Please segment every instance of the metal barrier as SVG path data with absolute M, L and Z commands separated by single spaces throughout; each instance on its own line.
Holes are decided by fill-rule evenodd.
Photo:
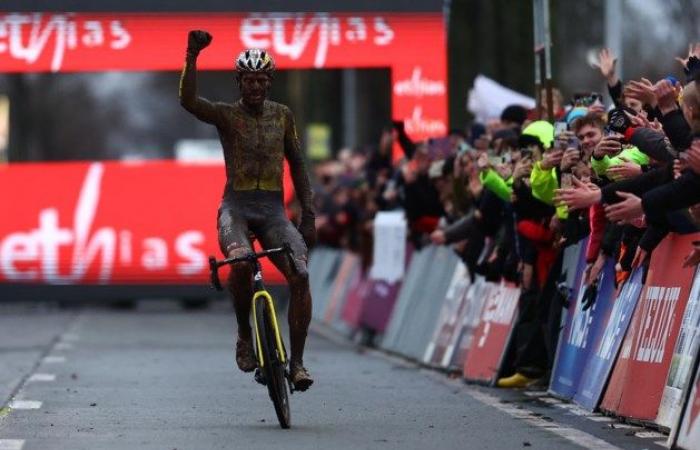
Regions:
M 684 390 L 689 386 L 693 376 L 693 363 L 700 350 L 700 269 L 696 268 L 686 310 L 681 321 L 681 326 L 672 357 L 671 367 L 669 371 L 656 420 L 657 424 L 670 428 L 677 424 L 684 404 Z
M 455 268 L 454 273 L 447 290 L 435 329 L 428 345 L 422 359 L 424 363 L 432 366 L 446 368 L 451 358 L 451 352 L 448 353 L 449 348 L 452 338 L 460 324 L 460 311 L 464 309 L 463 304 L 468 301 L 466 294 L 470 285 L 470 278 L 466 266 L 460 261 Z
M 453 334 L 445 354 L 441 365 L 451 370 L 463 370 L 466 357 L 473 341 L 473 337 L 480 322 L 483 309 L 488 292 L 492 287 L 492 283 L 487 283 L 482 275 L 476 275 L 474 281 L 469 287 L 465 295 L 465 299 L 459 312 L 457 321 L 458 327 Z
M 414 254 L 405 283 L 401 291 L 389 324 L 385 338 L 382 342 L 383 347 L 414 359 L 419 360 L 423 357 L 436 323 L 448 287 L 454 273 L 455 267 L 459 261 L 457 257 L 450 248 L 429 246 Z
M 644 289 L 624 340 L 601 405 L 601 409 L 618 415 L 648 422 L 654 422 L 657 416 L 666 379 L 671 363 L 675 343 L 689 296 L 693 273 L 691 269 L 682 267 L 685 250 L 692 247 L 691 243 L 698 235 L 671 235 L 658 246 L 653 253 Z
M 565 316 L 565 322 L 560 335 L 549 390 L 551 394 L 564 399 L 572 399 L 579 389 L 581 384 L 583 371 L 590 359 L 595 338 L 603 332 L 604 318 L 610 313 L 615 296 L 614 292 L 615 278 L 614 261 L 610 260 L 604 265 L 598 285 L 598 289 L 594 304 L 584 311 L 583 297 L 586 290 L 584 285 L 585 257 L 585 249 L 586 241 L 565 249 L 565 263 L 562 270 L 569 270 L 568 275 L 573 274 L 575 284 L 566 284 L 573 287 L 569 307 Z M 577 256 L 572 269 L 570 258 L 567 262 L 566 257 L 571 255 Z
M 325 309 L 330 297 L 330 293 L 341 263 L 342 253 L 340 250 L 326 247 L 316 247 L 312 251 L 309 257 L 309 268 L 308 266 L 310 286 L 313 302 L 312 316 L 314 320 L 322 321 Z
M 498 285 L 492 284 L 486 297 L 478 327 L 475 331 L 471 346 L 467 354 L 464 365 L 464 376 L 467 380 L 485 382 L 493 385 L 500 370 L 513 329 L 518 309 L 518 300 L 520 296 L 520 289 L 502 282 Z
M 686 395 L 684 395 L 685 405 L 679 418 L 679 422 L 675 427 L 669 438 L 669 444 L 675 444 L 674 448 L 680 448 L 686 450 L 700 450 L 700 353 L 695 357 L 694 368 L 694 376 L 690 385 L 685 388 Z
M 359 256 L 349 252 L 344 252 L 341 258 L 341 262 L 329 293 L 329 298 L 325 305 L 325 309 L 322 313 L 322 322 L 342 332 L 348 331 L 349 326 L 341 320 L 342 311 L 352 283 L 354 279 L 361 270 Z

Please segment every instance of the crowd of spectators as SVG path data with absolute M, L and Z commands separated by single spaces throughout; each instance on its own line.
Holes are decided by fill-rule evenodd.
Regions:
M 349 249 L 360 253 L 365 267 L 369 266 L 372 253 L 372 221 L 377 211 L 403 209 L 407 220 L 410 245 L 416 248 L 431 244 L 452 246 L 473 275 L 480 274 L 493 281 L 504 280 L 519 285 L 522 291 L 515 340 L 508 358 L 510 369 L 498 383 L 504 387 L 523 386 L 546 378 L 553 361 L 562 307 L 569 299 L 560 287 L 563 249 L 586 239 L 585 303 L 591 306 L 604 264 L 612 259 L 619 285 L 637 268 L 647 266 L 654 249 L 669 232 L 687 233 L 697 231 L 700 219 L 700 45 L 694 45 L 681 61 L 684 73 L 682 81 L 671 75 L 654 83 L 644 78 L 623 83 L 616 75 L 614 55 L 606 49 L 599 53 L 598 66 L 608 85 L 609 99 L 595 92 L 581 92 L 566 102 L 557 90 L 552 96 L 555 122 L 537 119 L 538 113 L 514 104 L 504 109 L 499 120 L 484 124 L 473 123 L 465 130 L 453 130 L 446 136 L 413 143 L 399 121 L 384 130 L 378 145 L 365 151 L 341 150 L 337 159 L 315 166 L 318 244 Z M 689 249 L 685 265 L 696 265 L 700 260 L 700 245 Z M 391 153 L 396 142 L 403 150 L 403 159 L 395 160 Z

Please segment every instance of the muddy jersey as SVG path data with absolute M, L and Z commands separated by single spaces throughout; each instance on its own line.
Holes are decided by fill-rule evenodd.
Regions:
M 196 95 L 196 59 L 188 55 L 180 84 L 180 97 L 182 105 L 201 120 L 216 126 L 222 144 L 226 166 L 227 188 L 236 191 L 260 190 L 275 191 L 282 191 L 283 162 L 286 157 L 290 167 L 290 171 L 302 209 L 313 211 L 310 183 L 305 168 L 292 112 L 287 106 L 266 100 L 260 111 L 251 110 L 240 100 L 232 104 L 220 102 L 211 102 Z

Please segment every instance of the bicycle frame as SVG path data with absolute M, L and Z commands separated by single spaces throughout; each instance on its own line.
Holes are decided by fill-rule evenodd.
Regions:
M 258 299 L 262 298 L 266 302 L 270 312 L 272 325 L 275 335 L 275 339 L 277 347 L 280 351 L 280 359 L 282 364 L 286 364 L 286 353 L 280 333 L 273 299 L 262 283 L 262 276 L 261 269 L 256 259 L 255 288 L 255 292 L 252 301 L 252 309 L 253 317 L 257 317 L 256 312 L 256 306 Z M 258 321 L 254 320 L 255 326 L 257 350 L 258 361 L 261 368 L 264 366 L 264 362 L 262 358 L 262 349 L 260 339 L 260 335 L 258 327 Z
M 271 320 L 275 335 L 275 341 L 277 346 L 280 351 L 280 360 L 285 365 L 287 361 L 286 352 L 280 332 L 277 320 L 276 311 L 273 299 L 264 286 L 262 276 L 262 270 L 258 258 L 284 252 L 290 255 L 291 249 L 287 243 L 283 247 L 267 250 L 257 253 L 253 253 L 239 257 L 225 259 L 221 261 L 217 261 L 214 257 L 209 257 L 210 274 L 212 285 L 219 291 L 223 290 L 218 274 L 218 268 L 224 265 L 245 261 L 254 263 L 254 294 L 252 300 L 252 309 L 253 317 L 256 317 L 256 306 L 258 299 L 262 299 L 266 302 L 268 307 L 272 314 Z M 260 336 L 257 321 L 255 321 L 256 346 L 259 365 L 263 367 L 264 363 L 261 356 L 262 351 L 261 347 Z

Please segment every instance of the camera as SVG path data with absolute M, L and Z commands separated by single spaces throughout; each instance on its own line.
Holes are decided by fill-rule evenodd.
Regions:
M 623 108 L 613 108 L 608 114 L 608 122 L 605 128 L 605 135 L 616 133 L 624 135 L 626 131 L 631 127 L 631 121 L 625 112 L 631 112 L 632 114 L 636 114 L 632 109 L 621 107 Z

